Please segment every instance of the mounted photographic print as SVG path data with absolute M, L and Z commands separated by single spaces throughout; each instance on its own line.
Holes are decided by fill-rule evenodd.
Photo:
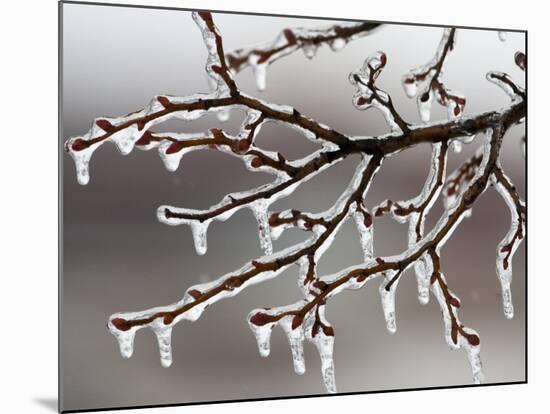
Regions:
M 60 3 L 60 236 L 60 407 L 65 412 L 470 386 L 526 383 L 526 31 L 254 14 L 71 2 Z

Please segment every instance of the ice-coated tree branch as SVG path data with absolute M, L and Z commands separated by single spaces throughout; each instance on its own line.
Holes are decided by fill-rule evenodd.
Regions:
M 416 97 L 423 124 L 406 121 L 397 111 L 390 96 L 376 84 L 378 77 L 388 63 L 386 54 L 380 51 L 366 58 L 361 68 L 349 74 L 349 80 L 357 89 L 352 102 L 358 110 L 377 109 L 385 116 L 390 132 L 380 136 L 349 136 L 304 115 L 294 108 L 266 102 L 242 93 L 233 76 L 250 65 L 264 85 L 267 65 L 301 48 L 307 53 L 325 42 L 338 50 L 348 41 L 367 34 L 379 25 L 368 23 L 339 25 L 321 29 L 286 29 L 272 42 L 224 54 L 223 39 L 209 12 L 195 12 L 192 17 L 202 33 L 208 56 L 205 70 L 212 82 L 213 92 L 184 97 L 157 95 L 143 109 L 118 118 L 96 118 L 87 134 L 67 140 L 65 148 L 75 161 L 78 181 L 83 185 L 89 182 L 89 162 L 94 151 L 106 142 L 113 142 L 124 155 L 135 147 L 142 150 L 157 149 L 168 170 L 176 171 L 184 154 L 194 150 L 215 149 L 241 159 L 249 170 L 267 172 L 274 177 L 270 183 L 245 191 L 229 194 L 213 206 L 200 210 L 164 205 L 157 209 L 159 222 L 175 226 L 184 224 L 191 227 L 197 254 L 205 254 L 207 250 L 207 231 L 212 221 L 225 221 L 240 209 L 249 208 L 256 218 L 260 243 L 264 253 L 213 281 L 189 287 L 181 300 L 171 304 L 141 311 L 116 313 L 109 318 L 108 327 L 119 343 L 121 354 L 127 358 L 132 355 L 135 334 L 141 329 L 149 328 L 157 335 L 162 366 L 170 366 L 172 362 L 171 331 L 182 320 L 196 321 L 207 307 L 223 299 L 233 297 L 250 286 L 276 277 L 295 264 L 299 266 L 297 282 L 303 299 L 281 307 L 253 309 L 246 319 L 256 338 L 260 354 L 268 357 L 271 330 L 279 325 L 287 336 L 296 373 L 305 373 L 303 342 L 306 338 L 315 344 L 321 356 L 323 381 L 328 392 L 336 392 L 333 352 L 335 330 L 326 317 L 326 307 L 330 298 L 347 290 L 361 289 L 371 279 L 381 278 L 379 290 L 388 332 L 396 332 L 395 293 L 400 280 L 408 269 L 413 269 L 416 276 L 420 303 L 428 303 L 430 291 L 441 308 L 446 341 L 452 349 L 462 348 L 467 352 L 475 383 L 482 382 L 479 334 L 459 321 L 460 300 L 452 291 L 442 269 L 442 249 L 461 221 L 469 215 L 479 197 L 491 186 L 495 186 L 511 213 L 511 227 L 497 248 L 496 268 L 502 291 L 504 314 L 510 319 L 513 315 L 510 285 L 512 274 L 512 257 L 525 236 L 526 207 L 500 163 L 501 144 L 509 127 L 524 121 L 526 114 L 526 92 L 504 73 L 491 72 L 486 76 L 510 97 L 510 104 L 503 108 L 467 117 L 463 116 L 465 97 L 446 88 L 442 80 L 444 61 L 455 46 L 456 28 L 445 29 L 433 60 L 403 76 L 403 84 L 408 97 Z M 431 145 L 431 157 L 428 175 L 418 195 L 408 200 L 385 200 L 369 210 L 369 188 L 386 159 L 420 144 Z M 330 208 L 323 212 L 313 213 L 293 209 L 277 212 L 269 210 L 274 202 L 291 194 L 303 183 L 352 154 L 360 154 L 361 160 L 349 184 Z M 330 275 L 319 275 L 317 265 L 348 218 L 355 220 L 364 257 L 363 262 Z M 320 149 L 298 160 L 288 161 L 284 154 L 264 150 L 256 145 L 256 138 L 267 121 L 294 129 L 310 140 L 321 145 Z M 215 127 L 200 133 L 153 132 L 152 127 L 170 119 L 190 120 L 236 108 L 244 110 L 246 115 L 236 135 Z M 408 248 L 400 254 L 386 257 L 376 256 L 374 246 L 375 219 L 385 214 L 408 226 Z M 479 141 L 479 148 L 476 154 L 448 176 L 446 171 L 449 148 Z M 307 240 L 274 252 L 272 242 L 288 228 L 298 228 L 309 233 Z M 444 212 L 431 229 L 426 229 L 426 217 L 440 196 L 445 204 Z M 448 108 L 448 120 L 429 122 L 431 102 L 434 96 L 438 103 Z M 527 58 L 520 51 L 514 56 L 518 66 L 525 71 Z
M 250 47 L 237 49 L 226 54 L 226 59 L 232 73 L 236 74 L 251 66 L 253 70 L 258 90 L 264 90 L 266 86 L 267 67 L 276 61 L 301 49 L 307 58 L 312 59 L 315 55 L 318 48 L 326 44 L 335 52 L 342 50 L 350 41 L 366 36 L 382 25 L 378 23 L 362 22 L 360 23 L 345 23 L 338 25 L 331 25 L 327 27 L 311 28 L 286 28 L 273 40 Z

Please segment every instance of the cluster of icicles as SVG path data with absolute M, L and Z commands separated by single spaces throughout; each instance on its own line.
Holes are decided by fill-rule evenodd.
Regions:
M 251 190 L 228 195 L 207 210 L 195 210 L 164 206 L 158 208 L 158 217 L 161 222 L 171 225 L 188 224 L 192 231 L 196 252 L 202 256 L 207 250 L 207 230 L 212 221 L 225 221 L 241 208 L 249 208 L 257 219 L 260 242 L 265 255 L 211 282 L 191 286 L 179 302 L 139 312 L 118 313 L 111 316 L 107 327 L 118 341 L 122 357 L 129 358 L 133 352 L 135 334 L 139 329 L 150 328 L 157 337 L 162 367 L 172 365 L 171 333 L 174 325 L 183 320 L 196 321 L 208 306 L 222 299 L 232 297 L 249 286 L 274 278 L 289 268 L 290 264 L 273 271 L 265 271 L 239 284 L 229 285 L 234 276 L 248 272 L 260 263 L 273 261 L 297 253 L 317 242 L 325 229 L 322 225 L 313 225 L 311 236 L 305 241 L 274 253 L 272 243 L 289 225 L 269 226 L 270 205 L 279 199 L 290 195 L 301 184 L 337 162 L 328 163 L 304 178 L 269 196 L 235 206 L 235 201 L 275 188 L 290 179 L 284 172 L 265 166 L 253 166 L 253 156 L 235 153 L 230 147 L 221 145 L 218 149 L 243 160 L 251 171 L 263 170 L 276 176 L 273 182 Z M 345 276 L 355 269 L 367 269 L 377 265 L 374 254 L 372 222 L 366 219 L 371 214 L 359 203 L 348 204 L 350 197 L 359 187 L 363 174 L 371 158 L 364 156 L 351 182 L 337 201 L 329 210 L 321 213 L 303 213 L 309 217 L 331 219 L 344 212 L 346 216 L 316 250 L 312 258 L 303 256 L 296 262 L 300 267 L 298 283 L 305 298 L 291 305 L 274 308 L 254 309 L 248 316 L 248 323 L 256 338 L 260 355 L 269 356 L 271 331 L 278 324 L 286 334 L 291 349 L 295 373 L 305 373 L 303 342 L 306 338 L 314 343 L 321 357 L 323 381 L 328 392 L 336 392 L 333 357 L 334 331 L 325 317 L 325 304 L 314 307 L 299 321 L 292 315 L 269 319 L 285 313 L 298 311 L 315 298 L 315 282 L 329 284 Z M 94 151 L 105 142 L 113 142 L 124 156 L 136 146 L 143 151 L 157 148 L 168 171 L 176 171 L 183 155 L 192 150 L 207 149 L 208 145 L 185 148 L 175 152 L 167 151 L 172 142 L 160 140 L 141 145 L 135 145 L 152 126 L 171 118 L 190 120 L 198 118 L 209 112 L 226 111 L 234 106 L 204 110 L 176 111 L 153 119 L 144 125 L 131 124 L 97 143 L 81 148 L 77 143 L 93 140 L 105 134 L 105 124 L 116 127 L 160 111 L 166 101 L 173 104 L 194 102 L 200 99 L 229 97 L 228 87 L 212 67 L 220 64 L 216 49 L 215 38 L 202 19 L 194 13 L 193 17 L 200 28 L 209 53 L 206 70 L 215 88 L 211 94 L 200 94 L 187 97 L 157 96 L 142 110 L 124 117 L 96 119 L 86 135 L 69 139 L 65 147 L 75 161 L 78 183 L 87 184 L 89 180 L 89 162 Z M 446 213 L 428 234 L 423 235 L 426 216 L 443 188 L 439 175 L 445 176 L 445 162 L 441 165 L 442 143 L 432 144 L 431 170 L 421 194 L 399 204 L 417 206 L 427 204 L 422 212 L 415 212 L 403 217 L 392 210 L 393 218 L 409 225 L 407 250 L 400 255 L 383 259 L 388 262 L 402 260 L 419 248 L 416 230 L 420 221 L 424 241 L 439 232 L 456 209 L 462 188 L 452 197 L 445 197 Z M 453 338 L 452 319 L 459 323 L 455 307 L 449 311 L 444 293 L 438 283 L 429 283 L 434 267 L 430 255 L 426 254 L 408 266 L 414 269 L 418 284 L 418 298 L 422 304 L 428 303 L 430 290 L 442 308 L 446 340 L 452 349 L 466 349 L 476 384 L 483 380 L 479 354 L 480 346 L 461 335 Z M 311 265 L 317 262 L 331 244 L 339 228 L 350 217 L 356 222 L 364 255 L 364 263 L 344 269 L 338 273 L 305 281 Z M 393 334 L 396 330 L 395 295 L 397 283 L 388 284 L 397 274 L 392 270 L 370 276 L 368 280 L 381 276 L 380 295 L 388 331 Z M 497 259 L 497 270 L 502 289 L 506 317 L 513 317 L 510 289 L 511 273 L 511 258 L 518 245 L 514 244 L 506 256 L 507 266 L 503 265 L 503 253 Z M 495 181 L 496 187 L 508 203 L 512 214 L 512 228 L 499 247 L 510 245 L 518 218 L 513 201 L 501 184 Z M 240 140 L 249 135 L 249 125 L 259 120 L 260 112 L 248 109 L 240 131 L 233 139 Z M 368 281 L 351 278 L 327 295 L 326 299 L 344 290 L 361 288 Z M 288 164 L 298 168 L 325 152 L 334 150 L 333 144 L 327 142 L 314 154 Z M 394 132 L 397 128 L 383 101 L 388 95 L 377 89 L 382 101 L 372 100 L 373 106 L 382 111 Z M 201 134 L 159 133 L 157 137 L 169 136 L 181 142 L 199 137 L 213 137 L 213 132 L 209 131 Z M 370 57 L 358 74 L 368 79 L 369 71 L 380 66 L 382 56 L 378 53 Z M 482 150 L 483 160 L 476 176 L 480 175 L 488 156 L 490 131 L 486 131 Z M 293 113 L 293 108 L 262 102 L 275 110 Z M 312 132 L 290 125 L 311 140 L 320 143 Z M 427 122 L 429 107 L 419 102 L 420 116 Z M 255 70 L 259 88 L 265 83 L 265 76 L 257 66 Z M 204 215 L 221 208 L 224 212 L 207 219 L 195 219 Z M 204 294 L 220 286 L 225 287 L 220 293 L 204 298 Z M 410 98 L 416 95 L 409 83 L 403 83 Z M 188 215 L 189 220 L 166 215 L 167 209 L 178 215 Z M 150 320 L 150 322 L 130 326 L 127 321 Z M 358 95 L 373 94 L 368 89 L 359 88 Z M 291 210 L 279 213 L 280 218 L 291 217 Z M 254 148 L 275 159 L 277 154 Z M 468 335 L 477 336 L 475 330 L 464 328 Z M 260 129 L 264 120 L 255 127 L 254 136 Z M 469 143 L 475 137 L 467 137 L 461 140 Z M 160 313 L 175 316 L 151 317 Z M 438 245 L 437 255 L 447 238 Z M 305 228 L 305 223 L 298 221 L 298 227 Z M 304 48 L 307 56 L 315 52 Z M 337 50 L 344 45 L 331 45 Z M 182 307 L 187 307 L 186 311 L 178 312 Z

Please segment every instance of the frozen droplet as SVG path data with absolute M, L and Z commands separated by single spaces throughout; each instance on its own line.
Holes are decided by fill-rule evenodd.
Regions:
M 261 91 L 265 90 L 266 86 L 267 70 L 267 65 L 264 63 L 260 64 L 256 64 L 252 65 L 252 69 L 253 71 L 257 89 Z
M 154 332 L 156 336 L 159 348 L 161 363 L 162 367 L 167 367 L 171 366 L 172 362 L 172 358 L 171 339 L 172 327 L 160 329 L 155 329 Z
M 195 248 L 198 255 L 204 255 L 207 250 L 207 232 L 210 221 L 205 221 L 201 222 L 196 220 L 190 222 L 190 226 L 192 231 Z
M 165 141 L 160 143 L 158 147 L 159 154 L 167 170 L 173 172 L 177 170 L 179 166 L 181 159 L 186 152 L 188 152 L 183 149 L 176 152 L 171 153 L 166 151 L 174 144 L 170 141 Z
M 135 143 L 140 137 L 142 135 L 142 131 L 138 131 L 136 124 L 132 126 L 125 128 L 118 132 L 112 135 L 109 139 L 111 141 L 115 144 L 122 155 L 127 155 L 133 150 Z
M 507 32 L 503 31 L 498 31 L 498 36 L 499 40 L 503 42 L 507 40 Z
M 345 40 L 341 38 L 337 38 L 330 42 L 330 47 L 333 51 L 337 52 L 342 50 L 346 45 L 347 44 L 346 40 Z
M 308 59 L 312 59 L 315 57 L 317 50 L 318 47 L 315 44 L 307 42 L 303 44 L 302 49 L 304 54 Z

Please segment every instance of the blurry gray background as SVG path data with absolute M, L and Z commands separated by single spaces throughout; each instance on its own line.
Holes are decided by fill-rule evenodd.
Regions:
M 248 172 L 240 160 L 214 151 L 198 151 L 185 156 L 176 173 L 166 171 L 156 151 L 135 151 L 124 157 L 109 143 L 97 150 L 91 162 L 91 181 L 86 187 L 77 184 L 72 159 L 63 153 L 63 193 L 62 364 L 63 410 L 73 409 L 318 394 L 324 393 L 318 353 L 310 343 L 305 344 L 307 373 L 302 376 L 294 375 L 289 347 L 281 330 L 273 331 L 271 356 L 261 359 L 244 317 L 254 307 L 286 305 L 300 298 L 294 269 L 271 281 L 251 287 L 238 296 L 210 307 L 196 323 L 182 322 L 173 332 L 174 363 L 170 369 L 161 368 L 155 337 L 147 330 L 137 334 L 134 357 L 122 360 L 115 341 L 105 328 L 109 315 L 118 311 L 132 311 L 175 302 L 191 284 L 210 281 L 261 254 L 254 217 L 245 209 L 223 224 L 215 222 L 208 231 L 208 254 L 199 258 L 195 253 L 189 227 L 169 227 L 156 221 L 155 209 L 163 203 L 192 208 L 206 208 L 230 192 L 247 189 L 268 181 L 270 175 Z M 208 90 L 204 72 L 206 53 L 200 34 L 188 12 L 65 4 L 63 8 L 63 139 L 86 132 L 95 116 L 118 116 L 142 108 L 156 94 L 187 95 Z M 452 352 L 445 343 L 441 313 L 433 298 L 426 307 L 417 303 L 415 275 L 408 273 L 399 284 L 397 299 L 397 333 L 392 336 L 386 330 L 376 282 L 359 291 L 340 294 L 329 301 L 326 315 L 336 328 L 335 361 L 338 390 L 344 392 L 471 384 L 470 368 L 464 351 Z M 415 102 L 406 98 L 399 80 L 405 72 L 431 59 L 442 35 L 442 28 L 386 25 L 374 34 L 350 43 L 338 54 L 324 46 L 312 61 L 298 51 L 269 67 L 266 92 L 257 93 L 250 69 L 236 76 L 239 87 L 246 92 L 272 102 L 293 105 L 301 112 L 346 134 L 375 135 L 388 131 L 382 116 L 375 111 L 355 111 L 350 100 L 355 90 L 348 82 L 348 73 L 360 67 L 367 56 L 380 49 L 388 55 L 388 64 L 377 84 L 390 93 L 399 112 L 409 121 L 419 122 Z M 513 289 L 516 317 L 509 322 L 502 315 L 499 286 L 495 272 L 495 247 L 509 229 L 509 212 L 496 192 L 490 188 L 476 204 L 472 217 L 463 222 L 443 249 L 442 265 L 451 288 L 461 299 L 460 320 L 480 333 L 486 383 L 525 380 L 525 249 L 523 244 L 515 255 Z M 467 96 L 466 115 L 506 106 L 508 97 L 484 78 L 488 70 L 505 71 L 523 85 L 524 74 L 513 64 L 514 51 L 524 50 L 524 34 L 509 32 L 507 42 L 500 42 L 495 31 L 458 30 L 455 50 L 449 55 L 444 75 L 445 84 Z M 369 208 L 387 198 L 405 199 L 419 193 L 428 172 L 429 146 L 414 148 L 385 161 L 367 198 Z M 330 25 L 331 21 L 223 14 L 213 15 L 228 50 L 274 38 L 285 27 Z M 293 195 L 275 204 L 272 209 L 296 208 L 316 212 L 328 208 L 345 188 L 359 159 L 352 157 L 299 188 Z M 319 265 L 322 275 L 362 261 L 355 225 L 348 221 Z M 264 148 L 281 151 L 290 159 L 303 156 L 317 148 L 300 135 L 277 124 L 264 125 L 257 143 Z M 516 126 L 507 134 L 501 158 L 505 169 L 524 196 L 524 162 L 518 145 L 525 126 Z M 376 222 L 375 250 L 378 255 L 396 254 L 406 248 L 405 227 L 385 218 Z M 227 123 L 221 125 L 213 115 L 187 123 L 169 121 L 155 131 L 201 131 L 218 126 L 235 133 L 244 113 L 235 110 Z M 477 148 L 478 138 L 461 153 L 450 155 L 449 173 Z M 277 249 L 305 239 L 299 231 L 290 231 L 274 244 Z M 430 218 L 432 224 L 442 211 L 439 200 Z M 445 111 L 436 105 L 432 118 L 444 119 Z

